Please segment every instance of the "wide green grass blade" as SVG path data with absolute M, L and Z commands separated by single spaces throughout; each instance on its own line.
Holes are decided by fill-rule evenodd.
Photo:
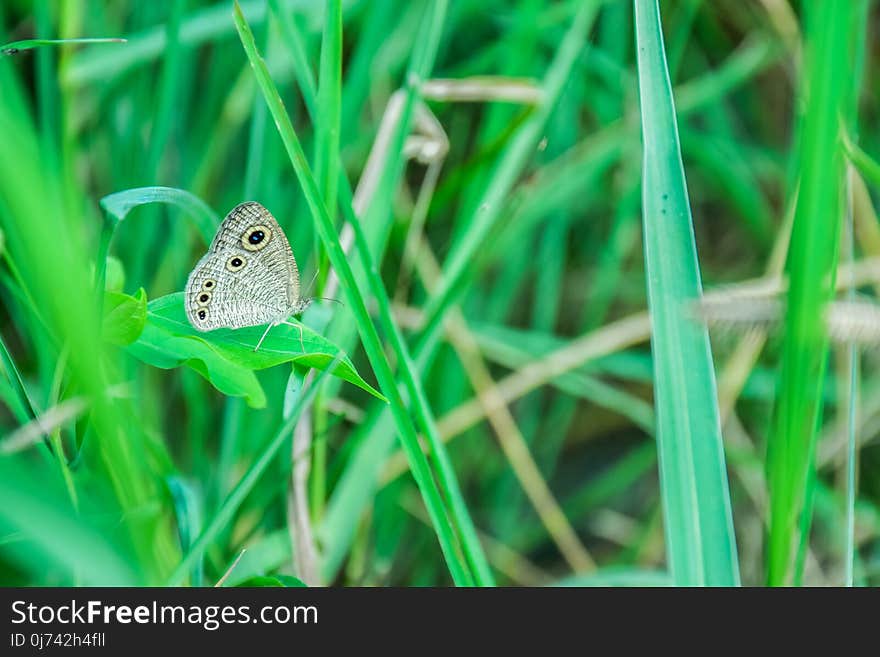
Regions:
M 348 303 L 355 317 L 365 350 L 375 371 L 383 393 L 388 397 L 399 435 L 410 462 L 449 568 L 455 582 L 466 585 L 474 582 L 473 576 L 461 554 L 454 528 L 447 514 L 455 516 L 461 512 L 456 507 L 446 510 L 427 461 L 421 451 L 416 432 L 397 386 L 389 363 L 366 307 L 366 296 L 357 283 L 323 201 L 320 191 L 307 163 L 303 150 L 264 62 L 257 51 L 253 36 L 236 1 L 234 14 L 235 24 L 261 90 L 276 124 L 302 188 L 317 230 L 332 265 L 339 276 Z M 459 518 L 455 524 L 460 527 L 466 522 Z
M 722 445 L 713 363 L 706 329 L 689 319 L 687 305 L 700 298 L 702 291 L 688 192 L 680 152 L 677 123 L 664 48 L 657 0 L 635 0 L 636 41 L 643 145 L 643 230 L 649 305 L 652 317 L 652 342 L 657 432 L 668 566 L 676 585 L 739 585 L 739 572 L 725 462 Z
M 840 74 L 850 68 L 850 31 L 855 3 L 813 3 L 806 6 L 807 33 L 801 92 L 806 98 L 806 110 L 801 127 L 799 149 L 799 189 L 788 260 L 789 286 L 778 400 L 767 452 L 768 483 L 770 494 L 770 529 L 767 559 L 767 582 L 772 585 L 784 585 L 791 582 L 793 547 L 800 527 L 805 540 L 808 531 L 810 510 L 805 502 L 821 408 L 821 394 L 827 358 L 827 340 L 822 321 L 824 305 L 832 296 L 838 253 L 842 210 L 843 150 L 839 124 L 847 95 L 847 76 Z

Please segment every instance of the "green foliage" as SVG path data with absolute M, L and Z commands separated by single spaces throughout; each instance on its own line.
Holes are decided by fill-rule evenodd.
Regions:
M 278 326 L 271 329 L 259 350 L 254 349 L 263 332 L 264 327 L 251 327 L 240 329 L 219 329 L 208 335 L 195 330 L 186 318 L 182 293 L 174 293 L 151 301 L 146 308 L 146 324 L 141 320 L 142 331 L 136 341 L 128 345 L 127 351 L 141 361 L 159 368 L 168 369 L 184 365 L 193 369 L 210 381 L 219 391 L 227 395 L 245 397 L 250 405 L 260 409 L 266 405 L 265 395 L 253 371 L 289 362 L 305 367 L 323 370 L 340 358 L 333 368 L 333 374 L 381 398 L 385 399 L 360 377 L 347 357 L 342 356 L 338 348 L 306 326 Z

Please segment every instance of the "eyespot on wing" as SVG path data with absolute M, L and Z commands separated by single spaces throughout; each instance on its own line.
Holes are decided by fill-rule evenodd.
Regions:
M 243 248 L 249 251 L 257 251 L 261 250 L 267 246 L 271 240 L 273 235 L 271 230 L 267 225 L 259 224 L 247 228 L 241 237 L 241 244 Z

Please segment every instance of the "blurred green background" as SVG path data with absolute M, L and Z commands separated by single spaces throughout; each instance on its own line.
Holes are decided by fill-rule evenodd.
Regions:
M 875 354 L 880 237 L 874 205 L 880 183 L 876 3 L 775 0 L 665 1 L 562 1 L 243 0 L 237 22 L 232 2 L 10 2 L 0 4 L 0 44 L 32 39 L 123 38 L 126 42 L 17 44 L 0 56 L 0 356 L 0 584 L 7 585 L 464 585 L 877 584 L 880 580 L 880 389 Z M 336 298 L 307 311 L 303 354 L 296 329 L 273 329 L 267 350 L 250 351 L 263 329 L 198 335 L 181 320 L 179 293 L 223 215 L 244 200 L 258 200 L 275 215 L 291 242 L 308 295 Z M 703 287 L 729 290 L 749 279 L 763 279 L 788 311 L 770 333 L 753 295 L 727 303 L 730 319 L 710 333 L 687 311 Z M 828 342 L 822 323 L 835 279 L 842 298 L 858 299 L 865 317 L 838 310 L 836 322 L 857 327 Z M 358 216 L 355 246 L 346 221 Z M 340 257 L 352 267 L 338 284 Z M 653 357 L 648 308 L 654 315 Z

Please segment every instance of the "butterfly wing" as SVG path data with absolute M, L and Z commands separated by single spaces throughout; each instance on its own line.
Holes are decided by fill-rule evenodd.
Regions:
M 187 316 L 191 324 L 198 330 L 205 331 L 223 327 L 238 328 L 269 323 L 285 317 L 298 299 L 299 287 L 298 271 L 289 243 L 274 217 L 260 203 L 248 202 L 239 205 L 230 212 L 221 224 L 208 252 L 197 264 L 188 278 L 185 299 Z

